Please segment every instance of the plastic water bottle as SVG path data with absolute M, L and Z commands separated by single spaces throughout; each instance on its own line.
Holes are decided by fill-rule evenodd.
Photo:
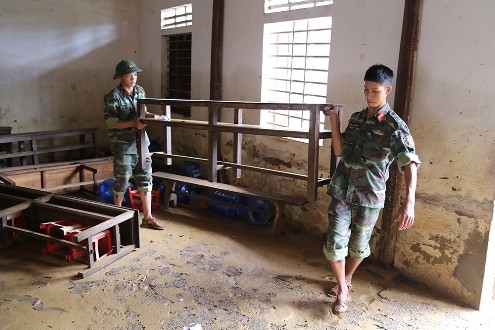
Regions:
M 195 162 L 185 161 L 181 166 L 181 171 L 182 175 L 195 178 L 201 178 L 202 176 L 200 166 L 199 164 Z
M 221 191 L 214 191 L 209 197 L 208 203 L 207 203 L 209 210 L 225 217 L 234 218 L 234 219 L 243 217 L 246 213 L 245 209 L 241 206 L 243 201 L 241 197 L 237 195 L 231 194 Z M 236 204 L 239 204 L 239 207 L 223 204 L 214 201 L 223 201 Z
M 249 221 L 256 225 L 265 225 L 271 222 L 274 218 L 275 209 L 274 204 L 266 200 L 253 198 L 250 198 L 246 201 L 246 205 L 252 208 L 255 208 L 260 210 L 259 212 L 251 210 L 247 211 Z M 269 214 L 261 211 L 267 211 L 272 214 Z

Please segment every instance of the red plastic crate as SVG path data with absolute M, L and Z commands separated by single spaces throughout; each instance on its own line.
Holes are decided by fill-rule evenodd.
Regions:
M 138 190 L 132 190 L 131 187 L 128 187 L 129 199 L 131 208 L 137 209 L 141 211 L 143 211 L 143 209 L 140 194 Z M 159 206 L 160 192 L 159 190 L 152 190 L 151 193 L 152 202 L 151 209 L 153 210 L 157 208 Z
M 47 235 L 53 236 L 58 238 L 62 238 L 69 241 L 74 241 L 73 237 L 89 227 L 72 220 L 63 220 L 59 221 L 49 222 L 40 224 L 40 229 L 44 229 Z M 110 231 L 106 230 L 92 237 L 91 236 L 94 259 L 96 261 L 103 257 L 112 253 L 112 236 Z M 50 242 L 48 241 L 46 246 L 41 251 L 42 254 L 47 254 L 49 253 L 63 256 L 68 261 L 73 261 L 77 259 L 80 259 L 86 255 L 86 251 L 68 247 L 57 243 Z M 63 235 L 59 234 L 55 236 L 53 230 L 55 229 L 59 230 Z M 85 241 L 78 243 L 81 245 L 85 245 Z

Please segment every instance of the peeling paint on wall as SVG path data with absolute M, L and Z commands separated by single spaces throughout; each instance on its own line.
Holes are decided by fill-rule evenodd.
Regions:
M 487 243 L 487 232 L 483 233 L 477 230 L 470 233 L 469 238 L 464 246 L 464 251 L 459 256 L 457 266 L 453 273 L 454 277 L 458 279 L 464 286 L 466 288 L 477 295 L 481 294 L 484 270 L 484 264 L 486 259 Z
M 424 203 L 443 207 L 448 211 L 453 212 L 461 216 L 474 219 L 490 219 L 491 215 L 492 203 L 486 198 L 481 202 L 468 195 L 433 195 L 422 192 L 416 194 L 416 199 Z

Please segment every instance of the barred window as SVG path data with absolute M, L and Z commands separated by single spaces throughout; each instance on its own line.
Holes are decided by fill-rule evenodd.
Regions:
M 328 17 L 265 24 L 264 33 L 263 62 L 262 100 L 266 102 L 293 103 L 326 103 L 332 19 Z M 269 127 L 284 127 L 309 129 L 309 111 L 277 110 L 265 110 L 261 112 L 260 124 Z M 321 117 L 321 128 L 323 128 L 324 116 Z
M 177 99 L 191 99 L 191 58 L 192 34 L 188 33 L 169 36 L 167 38 L 168 54 L 167 58 L 168 62 L 168 72 L 166 84 L 166 98 Z M 191 115 L 191 111 L 190 107 L 184 106 L 173 106 L 171 109 L 172 111 L 189 117 Z
M 187 26 L 192 26 L 192 4 L 186 4 L 181 6 L 173 7 L 161 10 L 161 29 L 167 29 L 180 27 Z
M 265 13 L 281 12 L 302 9 L 329 5 L 333 4 L 333 0 L 265 0 Z

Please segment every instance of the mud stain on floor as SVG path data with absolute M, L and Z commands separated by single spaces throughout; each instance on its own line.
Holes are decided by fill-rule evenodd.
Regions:
M 461 306 L 436 296 L 368 261 L 357 272 L 353 284 L 348 312 L 338 316 L 331 312 L 332 298 L 325 294 L 333 283 L 333 277 L 322 254 L 321 241 L 302 234 L 289 234 L 274 236 L 267 227 L 256 227 L 246 222 L 206 217 L 185 209 L 175 208 L 155 213 L 167 226 L 166 231 L 141 230 L 141 247 L 119 260 L 85 279 L 78 279 L 73 276 L 86 267 L 82 264 L 66 262 L 55 256 L 42 256 L 40 252 L 44 242 L 31 239 L 24 240 L 0 252 L 0 329 L 104 329 L 117 330 L 164 329 L 182 329 L 186 324 L 197 323 L 204 329 L 290 330 L 295 329 L 495 329 L 493 316 Z

